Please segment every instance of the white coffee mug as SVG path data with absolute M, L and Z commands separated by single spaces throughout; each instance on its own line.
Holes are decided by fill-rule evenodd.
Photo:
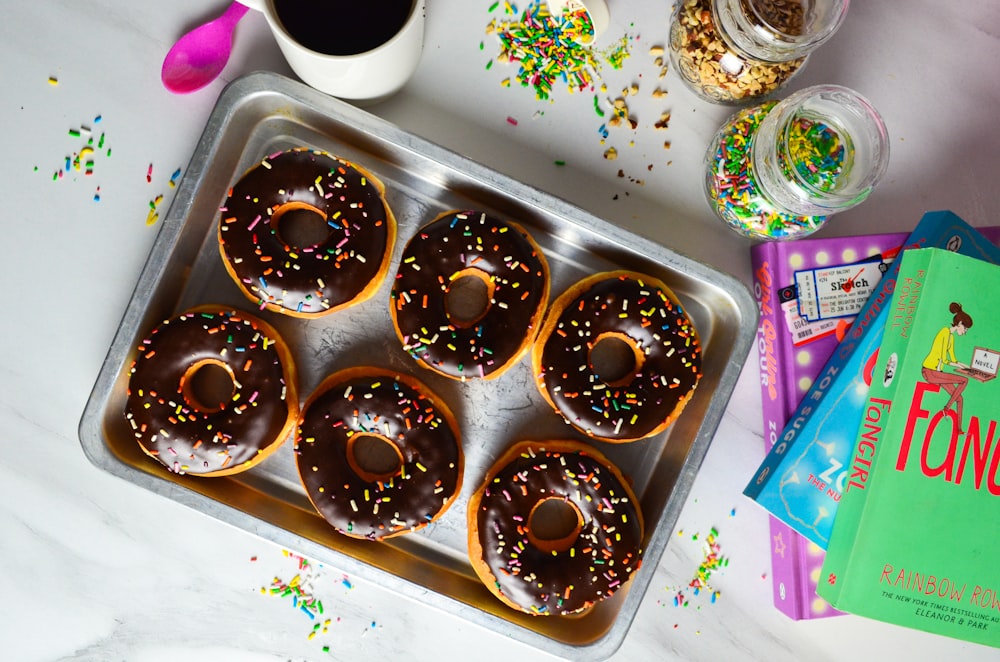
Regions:
M 311 87 L 336 97 L 351 101 L 372 103 L 390 96 L 401 88 L 415 72 L 423 49 L 425 14 L 425 0 L 414 0 L 409 15 L 400 30 L 385 42 L 371 50 L 351 55 L 331 55 L 315 51 L 297 42 L 288 32 L 278 18 L 274 5 L 276 0 L 238 0 L 243 4 L 263 13 L 284 57 L 294 72 Z

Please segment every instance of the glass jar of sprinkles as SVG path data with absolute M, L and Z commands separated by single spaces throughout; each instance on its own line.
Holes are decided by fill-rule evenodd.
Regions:
M 818 230 L 831 215 L 857 205 L 869 195 L 886 170 L 889 156 L 888 133 L 879 114 L 865 98 L 850 89 L 833 85 L 819 85 L 804 89 L 779 102 L 770 101 L 738 111 L 724 123 L 711 142 L 706 155 L 706 194 L 715 213 L 734 230 L 750 238 L 772 240 L 794 239 L 806 236 Z
M 701 98 L 716 103 L 739 104 L 763 97 L 779 89 L 803 66 L 809 53 L 832 37 L 846 16 L 849 0 L 677 0 L 670 27 L 669 50 L 671 64 L 682 80 Z

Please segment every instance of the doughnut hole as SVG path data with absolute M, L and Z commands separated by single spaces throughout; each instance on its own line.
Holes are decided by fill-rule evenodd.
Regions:
M 314 206 L 300 201 L 292 201 L 281 204 L 273 212 L 271 218 L 271 225 L 281 242 L 291 248 L 304 249 L 313 248 L 321 244 L 331 236 L 331 230 L 325 212 Z
M 599 335 L 589 350 L 588 365 L 601 382 L 613 387 L 624 386 L 631 382 L 636 374 L 641 371 L 644 361 L 644 355 L 634 341 L 628 336 L 620 332 L 610 332 Z
M 535 504 L 529 515 L 527 523 L 528 538 L 532 545 L 546 552 L 564 552 L 571 548 L 579 536 L 584 523 L 582 514 L 577 505 L 566 499 L 557 497 L 548 497 Z
M 386 438 L 376 434 L 361 433 L 353 435 L 348 441 L 347 458 L 351 469 L 363 480 L 367 482 L 387 481 L 400 473 L 404 460 L 401 452 L 398 447 Z
M 195 363 L 188 367 L 181 379 L 181 392 L 184 399 L 192 408 L 204 413 L 215 413 L 225 408 L 227 403 L 232 400 L 236 392 L 236 382 L 234 373 L 228 365 L 217 359 L 205 359 Z
M 456 273 L 450 281 L 445 291 L 444 303 L 446 312 L 449 322 L 459 328 L 469 328 L 485 317 L 491 306 L 495 285 L 490 276 L 484 271 L 474 268 L 466 268 Z

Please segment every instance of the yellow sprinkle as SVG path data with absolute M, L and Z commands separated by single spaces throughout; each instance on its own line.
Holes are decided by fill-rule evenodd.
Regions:
M 53 86 L 54 86 L 58 85 L 58 80 L 55 76 L 50 76 L 48 79 L 48 83 Z

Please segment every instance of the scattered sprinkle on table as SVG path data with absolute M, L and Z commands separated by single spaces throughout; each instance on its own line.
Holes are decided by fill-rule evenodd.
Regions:
M 718 530 L 713 526 L 703 542 L 703 558 L 694 576 L 685 587 L 674 590 L 667 586 L 667 590 L 674 592 L 673 601 L 674 605 L 680 607 L 688 607 L 692 599 L 699 596 L 703 593 L 707 593 L 709 602 L 713 604 L 720 598 L 721 592 L 711 587 L 710 580 L 713 574 L 728 566 L 729 559 L 723 555 L 718 539 Z M 700 538 L 697 533 L 690 538 L 695 542 Z M 679 530 L 677 535 L 682 536 L 684 531 Z
M 606 67 L 621 71 L 631 55 L 632 47 L 639 37 L 626 33 L 602 47 L 595 43 L 583 44 L 575 38 L 583 28 L 579 17 L 567 10 L 555 15 L 544 0 L 531 0 L 522 12 L 508 2 L 494 2 L 489 9 L 492 17 L 486 27 L 486 34 L 495 36 L 499 43 L 499 52 L 485 64 L 488 71 L 497 63 L 518 65 L 517 74 L 500 80 L 501 86 L 509 88 L 516 82 L 520 87 L 532 89 L 537 100 L 555 102 L 554 93 L 562 88 L 570 95 L 580 92 L 594 92 L 591 98 L 593 111 L 598 118 L 609 117 L 598 128 L 599 143 L 603 146 L 611 135 L 610 129 L 620 127 L 635 132 L 641 127 L 638 119 L 630 115 L 626 99 L 639 93 L 639 83 L 630 84 L 617 99 L 607 97 L 607 86 L 602 80 L 602 70 Z M 667 73 L 664 45 L 654 44 L 647 49 L 661 80 Z M 670 112 L 664 110 L 653 128 L 666 130 Z M 618 151 L 613 147 L 602 152 L 606 160 L 615 160 Z M 652 97 L 658 99 L 667 95 L 661 86 L 652 90 Z M 643 186 L 643 179 L 629 176 L 627 181 Z M 634 133 L 628 138 L 628 146 L 635 147 Z M 664 150 L 672 148 L 668 140 L 663 142 Z M 484 42 L 479 41 L 479 50 L 485 50 Z M 620 171 L 619 177 L 626 178 L 625 173 Z M 652 163 L 646 169 L 652 171 Z
M 602 59 L 615 69 L 620 67 L 629 54 L 630 37 L 624 36 L 609 49 L 601 52 L 576 40 L 577 35 L 588 28 L 580 23 L 585 12 L 565 10 L 558 15 L 553 14 L 546 3 L 533 0 L 519 17 L 511 20 L 492 19 L 486 27 L 486 33 L 495 35 L 500 43 L 500 51 L 495 60 L 517 64 L 519 69 L 515 79 L 523 87 L 533 89 L 538 100 L 549 100 L 555 86 L 564 86 L 569 93 L 595 88 L 595 81 L 598 77 Z M 508 16 L 516 13 L 516 8 L 506 2 L 502 13 Z M 494 12 L 500 4 L 496 2 L 489 11 Z M 486 68 L 492 67 L 492 58 Z
M 330 628 L 333 623 L 341 623 L 341 617 L 329 615 L 321 597 L 323 587 L 330 579 L 322 564 L 315 563 L 304 557 L 288 550 L 282 550 L 283 556 L 294 562 L 294 575 L 289 581 L 275 575 L 269 586 L 260 587 L 260 594 L 282 598 L 295 610 L 303 613 L 310 621 L 310 627 L 306 634 L 306 638 L 311 641 L 330 633 Z M 353 590 L 354 586 L 348 575 L 343 573 L 339 581 L 340 585 L 347 590 Z M 362 637 L 378 627 L 377 621 L 373 620 L 362 629 Z M 328 654 L 331 650 L 329 643 L 324 643 L 321 650 Z M 256 563 L 259 557 L 251 556 L 250 561 Z

